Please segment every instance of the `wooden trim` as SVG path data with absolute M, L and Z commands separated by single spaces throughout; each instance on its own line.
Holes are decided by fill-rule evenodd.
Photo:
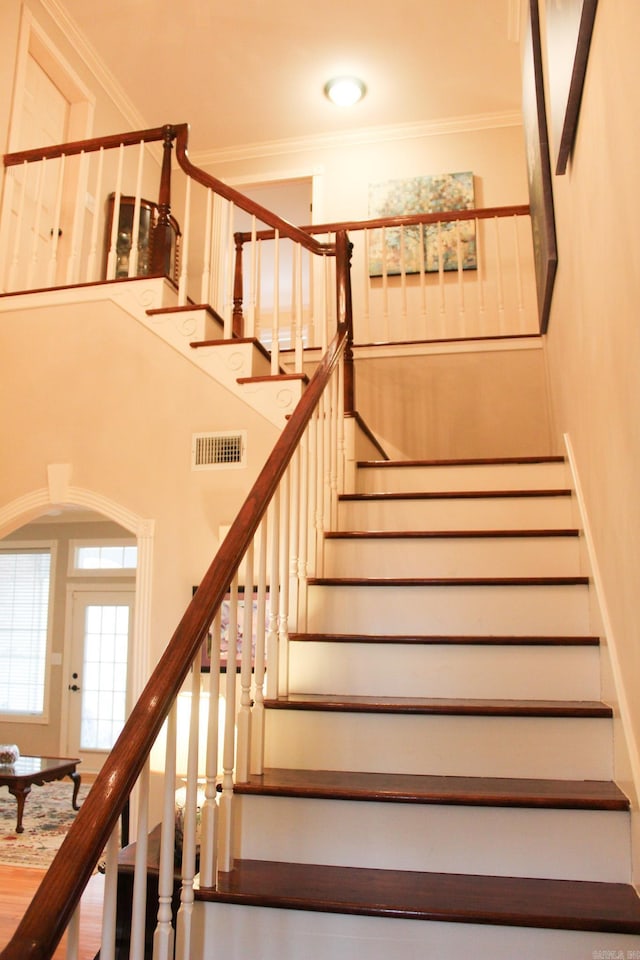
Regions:
M 164 139 L 167 130 L 165 126 L 77 141 L 72 141 L 61 144 L 14 152 L 5 154 L 3 160 L 5 167 L 17 165 L 27 162 L 33 162 L 45 159 L 54 159 L 63 156 L 69 156 L 98 151 L 102 148 L 107 149 L 137 145 L 142 141 L 147 142 L 156 142 Z
M 501 539 L 534 538 L 570 538 L 579 537 L 580 529 L 561 529 L 473 530 L 419 531 L 328 531 L 324 533 L 325 539 L 336 540 L 361 540 L 372 539 L 376 540 L 403 539 L 409 540 L 416 539 L 481 539 L 486 538 Z
M 413 577 L 406 578 L 384 577 L 352 578 L 340 577 L 309 578 L 308 585 L 347 587 L 359 586 L 374 587 L 457 587 L 464 586 L 485 587 L 498 586 L 502 587 L 539 586 L 572 586 L 589 584 L 589 576 L 559 576 L 557 577 L 435 577 L 431 578 Z
M 384 467 L 390 468 L 452 466 L 499 465 L 520 465 L 562 463 L 567 461 L 563 455 L 547 456 L 514 457 L 494 458 L 442 459 L 402 460 L 358 461 L 357 466 L 362 469 Z
M 482 499 L 509 498 L 570 497 L 573 492 L 568 488 L 553 488 L 555 489 L 499 490 L 445 491 L 433 491 L 378 493 L 365 493 L 343 494 L 339 495 L 339 501 L 387 501 L 420 500 Z
M 319 642 L 342 643 L 428 645 L 517 646 L 599 646 L 601 639 L 597 636 L 538 636 L 450 635 L 381 635 L 298 633 L 291 633 L 288 638 L 292 642 Z
M 454 698 L 407 698 L 299 694 L 264 700 L 265 709 L 354 713 L 372 713 L 376 714 L 499 717 L 582 718 L 611 718 L 614 714 L 611 706 L 599 701 L 525 700 L 509 700 Z

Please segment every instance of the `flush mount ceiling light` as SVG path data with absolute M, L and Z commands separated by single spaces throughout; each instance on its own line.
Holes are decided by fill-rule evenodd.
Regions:
M 366 86 L 361 80 L 355 77 L 347 76 L 340 76 L 329 81 L 325 84 L 324 91 L 326 96 L 335 104 L 339 106 L 351 106 L 360 101 L 364 96 L 366 92 Z

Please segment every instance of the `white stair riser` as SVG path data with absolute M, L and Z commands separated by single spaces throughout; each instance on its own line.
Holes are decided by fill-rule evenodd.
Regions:
M 557 699 L 596 700 L 601 697 L 598 647 L 563 646 L 433 645 L 306 641 L 291 643 L 289 647 L 289 693 L 370 696 L 517 699 Z
M 265 718 L 266 728 L 265 766 L 273 767 L 435 775 L 609 780 L 612 775 L 612 724 L 607 718 L 562 718 L 376 714 L 276 709 L 267 709 Z
M 530 538 L 400 538 L 328 539 L 325 546 L 325 575 L 333 577 L 421 577 L 439 576 L 454 577 L 493 576 L 569 576 L 580 574 L 580 543 L 578 537 Z
M 404 499 L 396 500 L 349 500 L 339 502 L 338 530 L 384 530 L 393 531 L 434 530 L 555 529 L 575 526 L 573 497 L 561 497 L 455 498 Z
M 589 633 L 588 587 L 584 585 L 519 586 L 400 586 L 311 585 L 309 589 L 307 631 L 312 632 L 345 633 L 371 632 L 397 634 L 415 632 L 419 635 L 455 634 L 470 635 L 584 635 Z
M 567 465 L 563 462 L 539 463 L 456 464 L 368 467 L 360 468 L 357 473 L 357 487 L 359 492 L 400 492 L 460 490 L 555 489 L 566 488 L 570 482 Z
M 241 906 L 232 904 L 195 902 L 192 932 L 192 957 L 211 957 L 210 945 L 215 942 L 217 954 L 229 960 L 347 960 L 364 957 L 368 960 L 456 960 L 467 957 L 479 960 L 592 960 L 605 946 L 610 955 L 630 960 L 637 955 L 640 938 L 631 935 L 428 921 Z
M 390 869 L 616 882 L 630 882 L 629 815 L 623 812 L 525 809 L 516 808 L 265 797 L 244 795 L 234 797 L 234 813 L 238 829 L 234 855 L 241 859 L 282 860 L 297 862 Z

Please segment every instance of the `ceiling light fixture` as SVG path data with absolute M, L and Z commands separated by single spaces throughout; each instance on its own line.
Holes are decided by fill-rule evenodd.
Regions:
M 340 76 L 329 81 L 325 84 L 324 91 L 330 101 L 339 106 L 352 106 L 361 100 L 364 96 L 366 92 L 366 87 L 364 83 L 356 77 L 346 76 Z

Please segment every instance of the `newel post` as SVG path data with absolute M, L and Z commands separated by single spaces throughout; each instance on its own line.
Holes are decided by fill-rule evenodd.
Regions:
M 170 217 L 171 207 L 171 154 L 174 135 L 174 128 L 167 124 L 164 128 L 163 153 L 158 203 L 158 218 L 154 228 L 153 235 L 151 263 L 151 274 L 157 276 L 163 276 L 171 271 L 172 230 Z
M 338 324 L 346 323 L 347 329 L 347 334 L 344 358 L 344 415 L 352 415 L 355 411 L 355 379 L 353 349 L 353 324 L 351 282 L 351 260 L 353 245 L 349 240 L 346 230 L 341 230 L 336 235 L 337 310 Z
M 234 288 L 233 295 L 232 330 L 234 335 L 240 337 L 244 336 L 243 304 L 243 257 L 244 241 L 242 233 L 234 233 L 235 248 Z

